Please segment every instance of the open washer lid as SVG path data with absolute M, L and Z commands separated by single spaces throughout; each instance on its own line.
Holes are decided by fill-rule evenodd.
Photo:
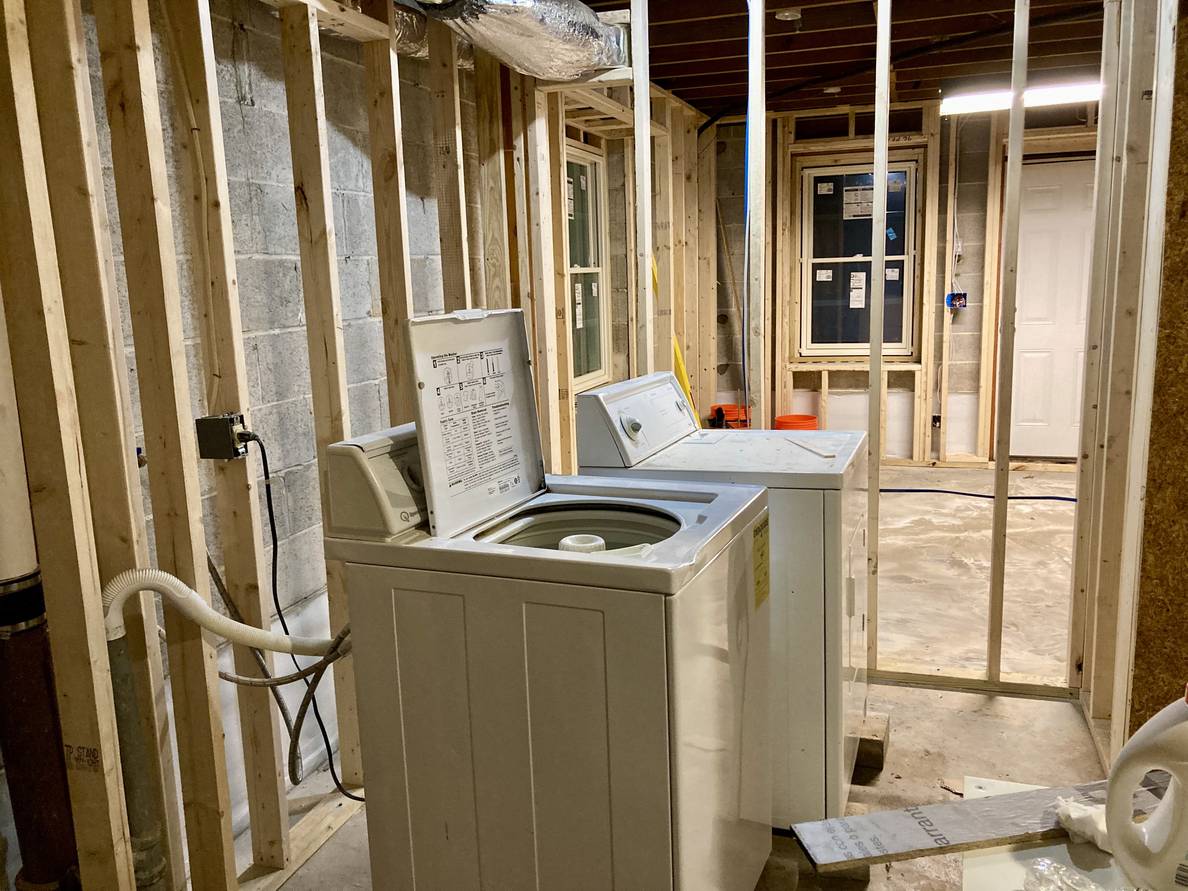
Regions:
M 464 310 L 449 314 L 410 319 L 406 331 L 416 382 L 417 427 L 431 534 L 451 537 L 524 502 L 545 490 L 544 473 L 530 352 L 522 310 Z

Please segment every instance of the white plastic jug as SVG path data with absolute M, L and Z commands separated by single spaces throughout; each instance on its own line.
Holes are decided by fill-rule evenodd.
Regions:
M 1171 891 L 1188 888 L 1188 802 L 1184 799 L 1188 784 L 1188 703 L 1187 699 L 1172 703 L 1148 721 L 1128 742 L 1119 754 L 1110 773 L 1106 814 L 1108 833 L 1115 857 L 1129 879 L 1141 888 L 1153 891 Z M 1167 791 L 1159 805 L 1145 822 L 1137 823 L 1133 821 L 1133 795 L 1146 774 L 1153 770 L 1167 771 L 1171 777 Z

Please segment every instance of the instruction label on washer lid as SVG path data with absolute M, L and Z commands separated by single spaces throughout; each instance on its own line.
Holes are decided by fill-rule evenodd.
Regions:
M 508 359 L 504 346 L 496 346 L 467 353 L 444 353 L 431 356 L 432 380 L 426 383 L 435 389 L 442 438 L 449 494 L 482 490 L 491 496 L 506 494 L 522 480 L 521 455 L 517 449 L 508 382 L 506 378 Z
M 765 515 L 755 527 L 753 535 L 753 559 L 755 607 L 759 608 L 768 598 L 770 594 L 770 527 L 769 516 Z

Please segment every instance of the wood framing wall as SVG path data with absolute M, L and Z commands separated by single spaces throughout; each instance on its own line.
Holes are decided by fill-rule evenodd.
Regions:
M 539 84 L 478 51 L 473 74 L 459 70 L 454 32 L 431 25 L 428 63 L 398 57 L 390 3 L 365 0 L 361 10 L 338 4 L 263 1 L 213 13 L 206 0 L 153 5 L 146 0 L 115 0 L 84 16 L 79 0 L 3 0 L 0 119 L 4 190 L 0 290 L 30 297 L 4 304 L 30 467 L 36 529 L 45 572 L 64 727 L 85 882 L 104 888 L 132 888 L 132 867 L 99 599 L 100 584 L 127 568 L 157 563 L 209 598 L 208 554 L 224 574 L 231 599 L 249 622 L 266 626 L 276 621 L 258 454 L 231 462 L 199 462 L 191 423 L 200 415 L 240 411 L 268 443 L 283 551 L 278 595 L 290 621 L 322 634 L 321 597 L 327 602 L 331 632 L 349 622 L 338 567 L 291 555 L 301 528 L 319 537 L 327 444 L 413 415 L 399 326 L 416 313 L 475 306 L 523 308 L 536 353 L 541 426 L 550 471 L 576 469 L 564 156 L 575 133 L 623 154 L 627 322 L 652 332 L 646 357 L 632 337 L 621 372 L 671 366 L 678 345 L 698 405 L 712 401 L 716 376 L 716 130 L 698 133 L 705 116 L 650 84 L 638 104 L 626 84 Z M 147 594 L 126 617 L 151 760 L 147 775 L 162 809 L 170 888 L 276 888 L 361 806 L 331 794 L 293 821 L 281 754 L 284 734 L 270 698 L 259 688 L 239 688 L 234 712 L 222 707 L 217 668 L 231 669 L 232 653 L 169 610 L 164 613 L 175 727 L 166 716 L 155 604 Z M 345 785 L 363 789 L 350 659 L 335 664 L 331 723 Z M 659 253 L 658 317 L 646 311 L 652 278 L 638 275 L 650 241 Z M 252 832 L 252 865 L 238 876 L 232 835 L 246 825 Z M 135 448 L 143 441 L 150 514 L 143 516 Z M 249 653 L 235 651 L 234 671 L 257 672 Z M 238 720 L 238 740 L 227 740 L 224 722 Z M 649 118 L 641 134 L 633 128 L 642 108 Z

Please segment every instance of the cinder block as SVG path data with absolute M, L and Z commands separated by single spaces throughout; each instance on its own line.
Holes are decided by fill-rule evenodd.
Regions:
M 340 257 L 338 262 L 341 296 L 341 312 L 344 320 L 352 320 L 372 317 L 379 318 L 381 314 L 380 296 L 378 286 L 378 263 L 374 258 L 363 256 Z
M 338 126 L 366 131 L 368 125 L 363 70 L 358 63 L 350 63 L 323 53 L 323 78 L 325 93 L 325 104 L 327 120 Z
M 321 524 L 321 508 L 318 472 L 317 463 L 313 462 L 288 469 L 283 473 L 283 489 L 287 522 L 286 537 L 303 531 Z M 351 419 L 354 421 L 354 411 Z
M 293 182 L 288 120 L 287 115 L 268 108 L 240 109 L 244 122 L 244 132 L 249 144 L 250 168 L 250 177 L 255 183 L 283 186 L 291 190 Z
M 389 424 L 386 389 L 386 381 L 380 380 L 360 383 L 348 388 L 348 397 L 352 421 L 352 429 L 358 433 L 375 431 L 387 428 Z
M 253 407 L 253 424 L 257 433 L 265 440 L 274 471 L 279 471 L 314 460 L 316 456 L 314 440 L 312 408 L 309 396 L 287 401 Z
M 258 212 L 260 187 L 251 181 L 232 181 L 228 183 L 231 218 L 233 223 L 236 250 L 240 253 L 260 254 L 264 249 L 263 238 Z
M 371 193 L 372 186 L 368 138 L 366 131 L 344 127 L 332 122 L 328 127 L 328 148 L 332 185 L 334 189 L 344 191 Z
M 409 248 L 410 256 L 434 256 L 440 254 L 440 238 L 436 202 L 435 200 L 416 197 L 409 195 L 407 204 Z
M 411 274 L 414 308 L 418 315 L 442 311 L 444 304 L 444 290 L 440 256 L 420 256 L 411 258 Z
M 237 262 L 242 322 L 245 332 L 252 333 L 304 325 L 304 308 L 299 265 L 297 258 L 279 257 L 239 256 Z
M 232 181 L 248 179 L 252 176 L 252 159 L 251 146 L 241 106 L 223 97 L 220 102 L 220 108 L 224 145 L 224 155 L 226 163 L 228 180 Z
M 338 251 L 340 255 L 359 256 L 377 256 L 374 204 L 369 195 L 345 192 L 335 196 L 335 204 L 341 207 L 342 220 L 338 242 Z
M 980 364 L 976 361 L 969 362 L 950 362 L 950 369 L 949 388 L 951 393 L 975 393 L 979 390 L 980 374 Z
M 296 256 L 299 252 L 295 203 L 292 187 L 269 184 L 260 184 L 254 188 L 260 243 L 260 253 L 275 255 Z
M 385 369 L 382 324 L 380 319 L 369 319 L 344 323 L 343 330 L 344 347 L 346 355 L 346 375 L 348 384 L 353 384 L 376 380 L 385 377 Z
M 310 391 L 310 372 L 306 331 L 297 328 L 245 337 L 245 356 L 248 362 L 249 388 L 254 405 L 280 402 L 305 397 Z

